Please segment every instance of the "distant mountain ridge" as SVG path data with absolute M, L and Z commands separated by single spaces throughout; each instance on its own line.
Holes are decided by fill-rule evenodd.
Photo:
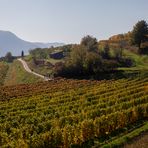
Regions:
M 53 46 L 56 47 L 64 45 L 64 43 L 57 43 L 59 42 L 51 43 L 47 43 L 35 42 L 31 42 L 23 40 L 18 37 L 13 33 L 9 31 L 1 31 L 0 29 L 0 57 L 4 56 L 6 53 L 10 51 L 14 56 L 16 56 L 20 55 L 22 50 L 23 50 L 26 55 L 30 49 L 39 48 L 45 48 Z

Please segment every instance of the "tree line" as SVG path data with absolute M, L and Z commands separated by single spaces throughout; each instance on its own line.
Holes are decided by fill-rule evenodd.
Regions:
M 65 60 L 65 62 L 56 64 L 54 71 L 55 76 L 65 76 L 69 77 L 74 76 L 80 76 L 97 75 L 101 73 L 110 72 L 116 70 L 117 67 L 129 67 L 133 65 L 134 63 L 132 59 L 123 56 L 124 45 L 120 41 L 120 46 L 112 51 L 114 53 L 111 53 L 110 47 L 106 42 L 105 44 L 103 48 L 104 49 L 100 49 L 96 38 L 88 35 L 84 37 L 83 37 L 79 45 L 73 45 L 73 46 L 69 55 Z M 147 41 L 148 41 L 148 26 L 146 22 L 147 21 L 142 20 L 137 23 L 133 28 L 133 29 L 130 33 L 130 41 L 131 45 L 135 45 L 139 47 L 139 52 L 143 52 L 146 53 L 148 50 L 148 48 L 144 48 L 144 51 L 143 51 L 142 51 L 141 44 Z

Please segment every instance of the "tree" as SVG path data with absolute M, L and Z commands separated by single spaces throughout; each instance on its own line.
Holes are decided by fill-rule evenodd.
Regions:
M 24 51 L 22 51 L 21 56 L 22 57 L 24 57 Z
M 85 47 L 87 50 L 88 51 L 97 51 L 98 48 L 98 44 L 97 39 L 89 35 L 88 35 L 84 37 L 83 37 L 81 41 L 81 45 Z
M 12 62 L 13 61 L 13 57 L 11 53 L 12 52 L 8 52 L 5 56 L 5 61 L 8 62 Z
M 138 22 L 133 28 L 133 30 L 131 35 L 132 39 L 131 37 L 132 41 L 132 44 L 137 45 L 139 48 L 140 50 L 141 43 L 145 41 L 146 41 L 148 32 L 148 23 L 147 25 L 146 21 L 142 20 L 143 21 L 138 21 Z
M 81 43 L 80 45 L 74 45 L 71 49 L 69 57 L 67 58 L 63 64 L 57 65 L 54 71 L 55 76 L 61 76 L 72 77 L 79 76 L 77 77 L 86 76 L 97 75 L 100 73 L 107 71 L 111 71 L 115 68 L 117 68 L 112 64 L 116 63 L 113 61 L 110 65 L 110 50 L 108 45 L 106 45 L 105 50 L 105 56 L 103 60 L 103 56 L 99 54 L 98 47 L 97 39 L 90 36 L 85 36 L 87 37 L 82 38 Z
M 94 52 L 87 52 L 84 65 L 85 71 L 89 74 L 95 74 L 99 72 L 100 70 L 101 72 L 102 60 L 102 59 L 100 55 Z
M 81 45 L 76 45 L 78 46 L 74 46 L 70 54 L 70 61 L 74 67 L 77 67 L 79 73 L 83 73 L 84 64 L 87 51 L 86 51 L 85 47 Z
M 29 52 L 32 57 L 38 59 L 44 59 L 48 58 L 49 55 L 48 50 L 49 49 L 45 49 L 37 48 L 35 49 L 29 51 Z

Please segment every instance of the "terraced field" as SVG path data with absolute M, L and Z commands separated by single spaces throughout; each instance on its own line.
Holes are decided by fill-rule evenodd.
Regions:
M 138 77 L 136 78 L 113 80 L 92 81 L 88 80 L 60 80 L 48 82 L 44 82 L 35 84 L 29 84 L 5 87 L 0 87 L 0 147 L 47 147 L 66 147 L 90 147 L 94 145 L 98 138 L 107 136 L 118 130 L 122 129 L 141 120 L 148 120 L 148 77 Z

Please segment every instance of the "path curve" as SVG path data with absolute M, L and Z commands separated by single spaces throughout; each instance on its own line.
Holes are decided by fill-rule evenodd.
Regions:
M 26 62 L 21 58 L 18 58 L 20 59 L 16 59 L 21 62 L 23 66 L 26 71 L 35 75 L 45 80 L 45 81 L 52 80 L 52 79 L 46 77 L 31 70 L 28 66 Z

